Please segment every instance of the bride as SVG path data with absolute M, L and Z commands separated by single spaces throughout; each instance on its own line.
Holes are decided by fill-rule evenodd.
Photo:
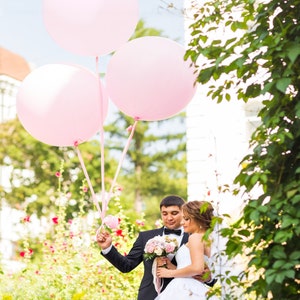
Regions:
M 163 300 L 202 299 L 207 299 L 206 293 L 207 293 L 209 287 L 192 277 L 203 272 L 206 264 L 209 264 L 210 253 L 211 251 L 209 242 L 205 239 L 203 239 L 206 230 L 210 228 L 213 215 L 213 208 L 209 202 L 205 201 L 189 201 L 183 205 L 183 219 L 182 224 L 185 232 L 189 233 L 189 237 L 188 242 L 180 247 L 176 254 L 177 267 L 168 262 L 167 267 L 158 267 L 156 274 L 159 278 L 174 278 L 169 284 L 164 291 L 157 296 L 154 300 Z

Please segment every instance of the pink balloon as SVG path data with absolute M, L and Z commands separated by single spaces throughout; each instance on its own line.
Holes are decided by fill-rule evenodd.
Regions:
M 185 49 L 179 44 L 169 39 L 160 37 L 149 36 L 136 39 L 129 42 L 122 46 L 112 57 L 108 65 L 106 76 L 107 89 L 110 98 L 121 111 L 130 116 L 141 120 L 152 121 L 166 119 L 182 111 L 191 100 L 196 90 L 194 83 L 197 77 L 194 73 L 194 69 L 190 66 L 190 62 L 184 60 Z
M 138 0 L 43 0 L 43 16 L 45 25 L 48 32 L 57 43 L 65 49 L 76 54 L 96 56 L 110 53 L 128 41 L 130 37 L 133 33 L 137 24 L 139 16 L 139 11 Z
M 81 143 L 91 138 L 101 129 L 108 110 L 108 98 L 105 92 L 98 76 L 89 70 L 77 66 L 58 64 L 48 64 L 32 71 L 23 81 L 18 91 L 16 104 L 17 112 L 20 121 L 26 130 L 35 138 L 47 144 L 55 146 L 72 146 L 76 143 Z
M 110 215 L 106 216 L 103 220 L 103 224 L 104 224 L 110 228 L 111 229 L 115 229 L 117 228 L 119 224 L 119 220 L 118 217 Z

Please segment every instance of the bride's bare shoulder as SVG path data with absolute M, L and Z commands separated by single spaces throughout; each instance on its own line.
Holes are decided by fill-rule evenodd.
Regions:
M 202 233 L 194 233 L 189 236 L 189 240 L 188 241 L 193 243 L 196 242 L 203 242 L 203 238 L 204 234 Z

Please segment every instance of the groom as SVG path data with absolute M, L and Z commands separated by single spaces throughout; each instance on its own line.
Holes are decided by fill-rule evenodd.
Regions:
M 182 205 L 184 204 L 184 200 L 178 196 L 172 195 L 164 198 L 160 204 L 160 211 L 164 227 L 156 229 L 140 232 L 129 253 L 125 256 L 121 255 L 112 244 L 112 236 L 107 232 L 102 232 L 97 235 L 97 242 L 102 250 L 101 253 L 106 259 L 120 271 L 124 273 L 130 272 L 134 269 L 143 261 L 144 267 L 144 274 L 139 289 L 138 296 L 138 300 L 153 300 L 157 295 L 153 282 L 152 267 L 153 260 L 145 260 L 143 256 L 145 246 L 148 240 L 158 235 L 163 235 L 167 234 L 178 239 L 178 244 L 181 245 L 188 242 L 188 235 L 184 233 L 181 227 L 181 223 L 183 215 L 182 212 Z M 165 278 L 162 291 L 172 279 L 173 278 Z M 176 265 L 175 259 L 173 258 L 172 263 Z

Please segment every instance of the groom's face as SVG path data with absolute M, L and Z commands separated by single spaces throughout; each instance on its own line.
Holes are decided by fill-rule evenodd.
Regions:
M 161 209 L 161 215 L 164 226 L 171 229 L 176 229 L 180 227 L 181 227 L 181 223 L 183 215 L 182 210 L 180 207 L 176 206 L 171 206 L 165 207 L 167 206 L 162 206 Z

